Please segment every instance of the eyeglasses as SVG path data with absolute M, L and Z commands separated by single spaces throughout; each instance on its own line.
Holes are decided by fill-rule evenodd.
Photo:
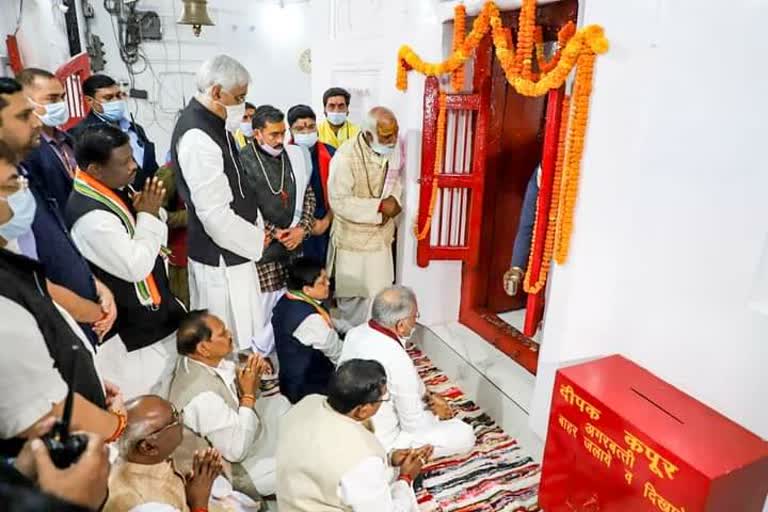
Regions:
M 146 436 L 147 438 L 151 437 L 155 437 L 172 428 L 182 424 L 184 415 L 183 410 L 179 411 L 172 404 L 171 422 L 165 426 L 158 430 Z

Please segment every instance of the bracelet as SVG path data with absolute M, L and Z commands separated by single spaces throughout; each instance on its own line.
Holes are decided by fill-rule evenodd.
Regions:
M 107 439 L 105 441 L 106 444 L 112 443 L 121 437 L 125 430 L 127 426 L 127 417 L 125 414 L 118 412 L 112 412 L 118 419 L 118 425 L 116 429 L 112 435 Z
M 206 508 L 197 508 L 195 509 L 194 509 L 190 512 L 208 512 L 208 509 Z
M 413 479 L 408 475 L 404 474 L 400 474 L 398 478 L 398 480 L 401 480 L 405 482 L 410 486 L 412 486 L 413 482 Z

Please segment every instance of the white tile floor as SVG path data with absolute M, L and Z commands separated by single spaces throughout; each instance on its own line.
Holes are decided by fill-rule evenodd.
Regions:
M 472 331 L 458 322 L 426 328 L 414 337 L 415 341 L 437 366 L 456 382 L 463 391 L 483 409 L 509 434 L 518 439 L 521 445 L 535 460 L 540 461 L 543 453 L 543 442 L 528 427 L 529 410 L 535 381 L 535 377 Z
M 520 310 L 512 311 L 497 314 L 503 321 L 522 332 L 523 330 L 525 319 L 525 308 Z M 541 329 L 539 329 L 532 339 L 535 343 L 540 343 Z

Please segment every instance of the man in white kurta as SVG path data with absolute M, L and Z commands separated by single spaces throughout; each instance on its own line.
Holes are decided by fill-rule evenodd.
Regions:
M 384 402 L 372 420 L 375 434 L 387 450 L 415 448 L 432 444 L 435 456 L 439 457 L 468 452 L 475 444 L 473 428 L 459 419 L 451 419 L 453 414 L 449 405 L 440 397 L 427 392 L 414 364 L 405 349 L 405 343 L 413 333 L 418 315 L 418 307 L 412 291 L 403 287 L 390 287 L 379 293 L 373 303 L 371 321 L 349 331 L 344 342 L 340 362 L 356 359 L 377 360 L 386 370 L 390 401 Z
M 402 183 L 398 173 L 401 166 L 401 152 L 396 150 L 399 128 L 394 114 L 386 108 L 376 107 L 369 112 L 358 135 L 341 145 L 331 162 L 328 186 L 329 202 L 334 213 L 328 257 L 328 271 L 335 278 L 339 315 L 337 327 L 344 332 L 366 321 L 371 299 L 380 291 L 394 282 L 392 243 L 394 239 L 396 219 L 401 210 Z
M 263 316 L 264 304 L 255 264 L 262 256 L 265 237 L 263 223 L 259 222 L 255 197 L 247 186 L 246 178 L 232 133 L 238 129 L 242 118 L 250 76 L 243 66 L 233 59 L 220 55 L 204 62 L 197 75 L 198 94 L 183 112 L 174 131 L 171 150 L 174 162 L 180 171 L 177 175 L 180 193 L 188 207 L 190 305 L 192 309 L 207 309 L 223 319 L 232 330 L 240 350 L 251 349 L 259 351 L 267 319 Z

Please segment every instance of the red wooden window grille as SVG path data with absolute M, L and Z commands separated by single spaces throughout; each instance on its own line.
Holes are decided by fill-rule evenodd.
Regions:
M 70 120 L 61 128 L 66 130 L 72 127 L 78 123 L 87 115 L 89 110 L 82 92 L 82 83 L 91 76 L 90 59 L 88 54 L 84 52 L 74 57 L 58 69 L 55 74 L 64 85 L 66 92 L 66 99 L 70 114 Z
M 487 108 L 490 91 L 489 87 L 483 87 L 479 93 L 467 94 L 447 94 L 446 99 L 446 137 L 442 168 L 438 175 L 434 175 L 437 141 L 437 123 L 439 108 L 439 80 L 431 76 L 425 83 L 421 181 L 418 223 L 422 226 L 428 215 L 433 187 L 438 187 L 437 200 L 435 204 L 429 236 L 417 243 L 417 264 L 425 268 L 431 260 L 461 260 L 471 263 L 477 256 L 476 248 L 479 243 L 484 179 L 486 134 L 489 113 Z

